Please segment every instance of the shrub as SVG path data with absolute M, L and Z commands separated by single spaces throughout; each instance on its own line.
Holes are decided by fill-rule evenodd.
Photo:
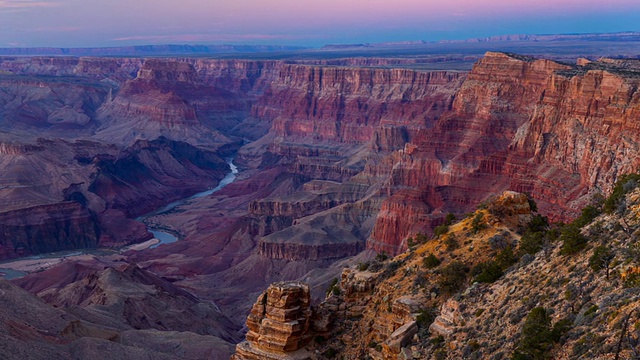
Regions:
M 542 307 L 535 307 L 528 315 L 523 326 L 521 338 L 512 359 L 546 359 L 546 354 L 552 344 L 551 322 L 546 310 Z
M 381 262 L 387 260 L 388 258 L 388 257 L 385 252 L 382 252 L 376 255 L 376 260 Z
M 590 223 L 598 216 L 601 214 L 601 210 L 593 205 L 589 205 L 582 209 L 580 217 L 574 220 L 572 224 L 579 228 L 581 228 Z
M 449 226 L 445 224 L 441 225 L 440 225 L 435 228 L 434 229 L 434 235 L 435 237 L 439 237 L 445 234 L 449 231 Z
M 417 244 L 421 244 L 427 242 L 428 239 L 426 235 L 422 233 L 417 233 L 415 236 L 415 240 Z
M 564 227 L 561 233 L 560 238 L 563 242 L 561 249 L 560 254 L 565 255 L 571 255 L 576 253 L 580 251 L 586 247 L 588 239 L 580 233 L 580 228 L 572 224 Z
M 526 193 L 528 194 L 526 194 L 529 205 L 532 212 L 537 212 L 538 210 L 537 204 L 533 198 L 532 198 L 530 194 Z
M 458 261 L 454 261 L 441 269 L 440 272 L 441 276 L 439 280 L 439 285 L 445 292 L 452 293 L 456 292 L 464 283 L 467 277 L 466 273 L 468 269 L 463 263 Z
M 338 282 L 340 281 L 336 278 L 333 278 L 326 292 L 327 297 L 328 296 L 333 293 L 333 294 L 338 295 L 339 295 L 339 291 L 340 293 Z M 338 293 L 336 294 L 336 289 Z
M 513 248 L 509 245 L 496 255 L 495 260 L 498 265 L 503 271 L 505 270 L 518 261 L 518 257 L 513 253 Z
M 585 311 L 584 316 L 587 317 L 591 315 L 596 313 L 599 309 L 600 308 L 596 305 L 594 305 L 590 307 Z
M 489 246 L 494 250 L 503 249 L 508 245 L 508 243 L 503 235 L 497 234 L 488 239 Z
M 594 253 L 589 259 L 589 265 L 593 271 L 597 272 L 603 269 L 607 270 L 606 274 L 608 278 L 609 272 L 609 266 L 614 257 L 614 255 L 610 249 L 605 246 L 599 246 L 594 249 Z
M 537 214 L 533 216 L 531 221 L 527 224 L 527 229 L 532 232 L 544 232 L 548 230 L 549 226 L 548 218 L 544 216 Z
M 471 224 L 472 228 L 472 232 L 475 234 L 487 227 L 486 224 L 484 220 L 484 213 L 480 212 L 478 212 L 474 217 Z
M 428 269 L 431 269 L 436 267 L 440 265 L 441 261 L 432 253 L 431 252 L 428 256 L 423 259 L 423 266 Z
M 336 357 L 338 353 L 338 352 L 335 348 L 331 347 L 330 347 L 321 355 L 325 356 L 327 358 L 332 359 Z
M 420 310 L 420 311 L 416 317 L 416 322 L 419 327 L 426 328 L 430 326 L 434 321 L 436 317 L 436 312 L 434 308 L 429 308 L 431 309 L 426 309 Z
M 447 251 L 452 251 L 460 247 L 459 246 L 459 245 L 456 238 L 453 234 L 450 234 L 446 239 L 444 242 L 444 243 L 446 247 Z
M 622 175 L 615 184 L 613 190 L 611 194 L 604 202 L 603 211 L 609 214 L 613 213 L 617 209 L 618 205 L 625 195 L 629 192 L 637 187 L 638 182 L 640 182 L 640 174 L 630 174 Z
M 551 331 L 551 340 L 556 343 L 559 343 L 563 335 L 567 333 L 570 330 L 573 323 L 569 318 L 564 318 L 555 323 Z
M 452 213 L 448 213 L 446 216 L 445 221 L 445 225 L 452 225 L 455 220 L 456 220 L 456 216 Z
M 500 266 L 494 261 L 489 261 L 487 262 L 478 264 L 472 271 L 472 274 L 476 275 L 475 280 L 482 283 L 492 283 L 499 279 L 502 276 L 503 272 Z
M 519 250 L 521 254 L 529 254 L 533 255 L 542 249 L 544 242 L 544 234 L 541 232 L 537 232 L 527 231 L 522 235 L 519 246 Z

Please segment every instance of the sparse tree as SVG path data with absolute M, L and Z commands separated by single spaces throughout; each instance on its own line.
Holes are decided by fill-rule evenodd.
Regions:
M 593 271 L 599 271 L 605 268 L 606 272 L 606 278 L 609 279 L 609 272 L 611 263 L 614 258 L 614 254 L 610 249 L 602 245 L 595 248 L 593 255 L 589 259 L 589 265 Z

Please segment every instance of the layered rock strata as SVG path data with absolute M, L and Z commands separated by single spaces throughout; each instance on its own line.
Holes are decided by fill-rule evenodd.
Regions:
M 299 360 L 309 359 L 309 354 L 301 348 L 311 339 L 310 330 L 310 324 L 312 312 L 310 308 L 310 294 L 308 285 L 301 283 L 290 282 L 273 284 L 259 296 L 251 311 L 246 324 L 249 330 L 246 336 L 247 340 L 237 345 L 236 353 L 231 359 L 238 360 L 285 359 Z
M 404 241 L 410 233 L 429 232 L 447 212 L 465 212 L 491 195 L 509 189 L 532 194 L 543 212 L 555 220 L 568 220 L 577 215 L 577 209 L 585 205 L 597 189 L 606 192 L 618 176 L 636 169 L 640 163 L 632 154 L 639 150 L 637 146 L 639 133 L 634 121 L 640 106 L 640 97 L 637 93 L 640 64 L 636 61 L 603 61 L 574 66 L 502 53 L 488 53 L 474 67 L 457 93 L 450 112 L 444 113 L 434 126 L 397 153 L 398 160 L 392 172 L 387 193 L 391 195 L 383 204 L 368 244 L 369 248 L 395 254 L 405 249 Z

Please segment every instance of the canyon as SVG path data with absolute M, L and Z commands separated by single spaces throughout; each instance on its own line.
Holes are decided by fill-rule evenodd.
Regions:
M 187 336 L 189 318 L 198 329 L 197 334 L 228 344 L 240 341 L 244 320 L 257 299 L 273 281 L 303 280 L 311 285 L 304 290 L 313 302 L 324 298 L 328 282 L 342 272 L 342 266 L 381 253 L 396 256 L 409 249 L 408 239 L 422 233 L 430 237 L 450 212 L 460 218 L 494 195 L 510 190 L 529 194 L 542 214 L 554 221 L 571 221 L 596 196 L 608 194 L 619 176 L 638 170 L 640 99 L 640 60 L 580 59 L 572 64 L 500 52 L 488 52 L 470 69 L 416 70 L 393 58 L 290 60 L 239 60 L 195 58 L 0 57 L 0 261 L 64 250 L 95 248 L 115 249 L 149 240 L 152 236 L 137 218 L 174 201 L 214 187 L 231 171 L 225 159 L 232 156 L 240 171 L 235 181 L 214 194 L 189 200 L 167 212 L 151 215 L 144 220 L 178 235 L 181 240 L 151 249 L 88 257 L 80 262 L 69 261 L 12 282 L 60 309 L 73 308 L 73 319 L 112 331 L 169 331 L 175 336 Z M 156 321 L 158 309 L 168 307 L 190 308 L 184 317 L 159 326 Z M 42 339 L 12 332 L 8 336 L 24 344 Z M 122 297 L 121 291 L 134 287 L 142 302 Z M 113 346 L 149 346 L 150 337 L 132 345 L 116 341 Z M 69 342 L 57 352 L 76 352 Z M 20 291 L 2 280 L 0 284 L 16 294 Z M 144 320 L 130 315 L 139 311 L 145 314 Z M 224 356 L 230 356 L 233 346 L 226 346 Z M 213 329 L 202 324 L 203 313 Z M 190 338 L 196 348 L 203 339 Z M 158 293 L 166 302 L 152 301 Z M 51 331 L 59 333 L 67 323 Z

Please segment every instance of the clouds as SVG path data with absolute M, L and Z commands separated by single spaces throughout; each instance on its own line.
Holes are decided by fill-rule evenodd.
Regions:
M 184 42 L 188 43 L 201 42 L 240 41 L 244 42 L 249 41 L 282 40 L 291 40 L 305 38 L 301 36 L 287 35 L 261 34 L 182 34 L 178 35 L 137 35 L 113 38 L 112 41 L 127 42 L 146 42 L 150 43 L 161 42 Z
M 640 2 L 635 0 L 352 0 L 89 0 L 0 0 L 0 44 L 18 43 L 30 46 L 51 46 L 62 47 L 192 43 L 201 44 L 226 43 L 280 44 L 319 46 L 329 43 L 346 43 L 454 39 L 533 32 L 542 33 L 640 30 L 637 20 L 640 16 Z
M 21 0 L 10 0 L 2 1 L 0 0 L 0 11 L 7 10 L 16 10 L 23 9 L 38 8 L 53 7 L 58 5 L 57 3 L 48 1 L 43 1 Z

